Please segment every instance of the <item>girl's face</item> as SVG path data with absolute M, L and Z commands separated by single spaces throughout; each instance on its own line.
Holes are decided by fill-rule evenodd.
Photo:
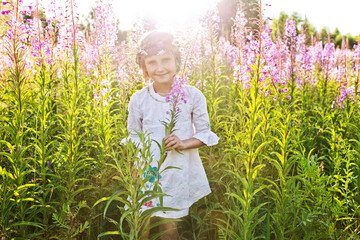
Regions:
M 168 52 L 166 52 L 163 54 L 146 57 L 144 62 L 145 64 L 145 68 L 148 76 L 157 84 L 171 84 L 173 83 L 177 68 L 175 58 L 173 54 Z

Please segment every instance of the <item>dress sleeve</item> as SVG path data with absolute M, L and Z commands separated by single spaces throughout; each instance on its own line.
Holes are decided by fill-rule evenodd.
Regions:
M 128 105 L 128 115 L 127 128 L 129 133 L 129 137 L 124 139 L 122 139 L 121 144 L 125 145 L 129 140 L 131 140 L 138 145 L 141 142 L 137 132 L 142 132 L 142 117 L 140 113 L 136 99 L 132 98 L 131 99 Z
M 205 97 L 200 91 L 196 89 L 193 99 L 193 112 L 192 110 L 193 118 L 193 122 L 195 129 L 195 133 L 193 137 L 198 139 L 208 146 L 216 145 L 218 143 L 219 137 L 214 133 L 210 130 L 210 125 L 209 118 L 207 110 L 207 106 Z

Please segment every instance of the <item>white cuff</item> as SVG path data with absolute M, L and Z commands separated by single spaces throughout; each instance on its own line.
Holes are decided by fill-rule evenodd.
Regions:
M 208 130 L 209 131 L 204 131 L 196 133 L 193 137 L 200 140 L 202 142 L 208 146 L 212 146 L 218 144 L 219 137 L 214 133 L 212 131 Z

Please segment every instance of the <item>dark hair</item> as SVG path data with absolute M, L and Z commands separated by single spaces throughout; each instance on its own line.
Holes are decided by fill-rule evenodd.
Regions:
M 142 39 L 140 41 L 139 47 L 136 59 L 136 62 L 142 70 L 144 74 L 145 78 L 147 78 L 147 75 L 145 65 L 145 57 L 150 56 L 157 55 L 161 51 L 169 52 L 173 54 L 179 71 L 179 67 L 181 64 L 181 56 L 180 52 L 178 48 L 174 42 L 174 38 L 172 34 L 165 32 L 158 31 L 154 30 L 143 35 Z

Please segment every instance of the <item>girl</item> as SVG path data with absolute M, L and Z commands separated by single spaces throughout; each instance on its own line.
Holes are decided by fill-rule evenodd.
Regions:
M 165 126 L 161 123 L 169 118 L 172 104 L 166 100 L 167 95 L 171 92 L 175 77 L 181 63 L 181 58 L 179 50 L 173 42 L 173 36 L 167 32 L 152 31 L 145 35 L 140 42 L 140 46 L 137 56 L 137 62 L 146 80 L 151 79 L 153 83 L 134 94 L 129 103 L 128 129 L 131 138 L 135 143 L 139 140 L 136 132 L 145 132 L 150 133 L 150 138 L 160 143 L 164 139 L 166 148 L 172 148 L 181 151 L 168 151 L 167 157 L 161 167 L 163 169 L 170 165 L 180 169 L 168 169 L 163 172 L 160 179 L 162 192 L 170 196 L 165 196 L 163 200 L 163 206 L 179 209 L 181 211 L 166 211 L 156 212 L 153 216 L 171 219 L 177 219 L 188 215 L 190 206 L 198 200 L 211 192 L 209 185 L 197 148 L 205 145 L 210 146 L 218 143 L 218 138 L 210 129 L 209 119 L 205 97 L 199 90 L 191 86 L 184 86 L 183 93 L 185 100 L 178 104 L 179 115 L 175 127 L 176 131 L 171 135 L 165 136 Z M 176 220 L 160 226 L 160 231 L 168 230 L 161 239 L 177 239 Z M 156 168 L 160 153 L 158 146 L 154 143 L 151 147 L 153 158 L 150 168 Z M 143 207 L 151 207 L 156 204 L 150 203 Z

